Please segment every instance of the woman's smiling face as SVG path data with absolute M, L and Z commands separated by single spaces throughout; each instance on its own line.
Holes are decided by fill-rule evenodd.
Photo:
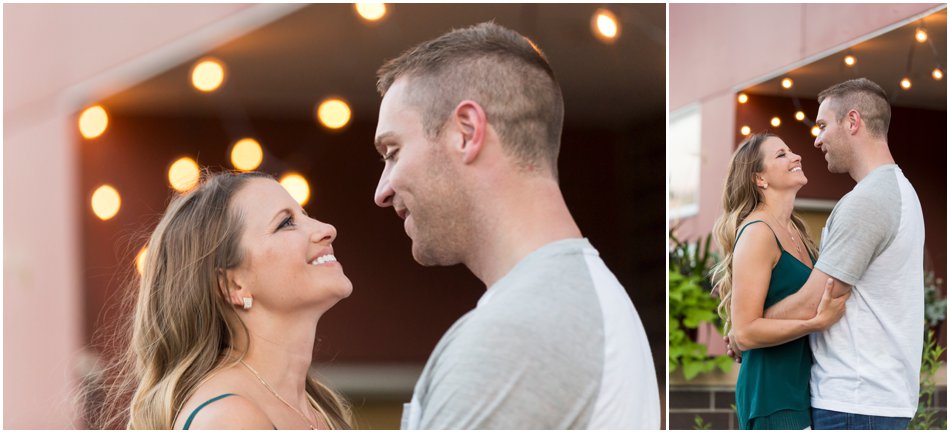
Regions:
M 334 226 L 312 219 L 280 184 L 269 178 L 249 179 L 234 198 L 232 205 L 239 214 L 243 225 L 240 245 L 243 251 L 243 261 L 231 271 L 233 280 L 238 286 L 249 290 L 254 299 L 254 308 L 285 312 L 317 307 L 322 313 L 352 292 L 352 284 L 344 273 L 341 264 L 336 260 L 332 246 L 337 234 Z

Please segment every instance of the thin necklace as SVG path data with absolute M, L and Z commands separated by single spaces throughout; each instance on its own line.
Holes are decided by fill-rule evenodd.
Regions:
M 795 250 L 797 254 L 796 258 L 797 257 L 801 257 L 802 253 L 798 242 L 796 237 L 791 230 L 790 225 L 794 225 L 790 219 L 788 224 L 778 224 L 784 227 Z M 763 209 L 763 212 L 770 216 L 774 223 L 779 221 L 771 214 Z
M 310 421 L 303 413 L 280 396 L 262 377 L 259 373 L 258 373 L 243 360 L 239 362 L 244 365 L 265 387 L 272 394 L 280 401 L 301 417 L 308 425 L 311 430 L 316 430 L 315 426 Z M 316 405 L 321 414 L 326 418 L 326 415 L 319 409 L 319 405 Z M 329 421 L 327 417 L 327 424 L 329 427 Z M 311 403 L 316 404 L 316 402 L 311 400 Z

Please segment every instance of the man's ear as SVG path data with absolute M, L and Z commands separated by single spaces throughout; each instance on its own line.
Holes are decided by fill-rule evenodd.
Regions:
M 474 161 L 478 156 L 481 151 L 484 144 L 488 126 L 487 117 L 483 108 L 476 102 L 469 100 L 465 100 L 458 104 L 453 111 L 452 118 L 452 122 L 461 135 L 462 140 L 458 149 L 462 154 L 462 159 L 464 163 L 468 164 Z
M 850 134 L 853 135 L 857 133 L 859 126 L 863 126 L 863 120 L 860 114 L 857 110 L 850 110 L 847 115 L 847 119 L 845 119 L 849 122 L 848 129 Z
M 244 304 L 243 297 L 252 296 L 238 282 L 235 277 L 235 270 L 226 269 L 218 269 L 217 274 L 218 288 L 221 294 L 228 303 L 238 308 L 242 308 Z

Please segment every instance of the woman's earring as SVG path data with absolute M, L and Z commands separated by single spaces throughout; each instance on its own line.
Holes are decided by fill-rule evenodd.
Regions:
M 243 297 L 243 310 L 247 310 L 251 309 L 253 301 L 254 300 L 250 297 Z

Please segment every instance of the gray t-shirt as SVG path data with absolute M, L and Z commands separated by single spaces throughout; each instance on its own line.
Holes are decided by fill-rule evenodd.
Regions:
M 810 384 L 812 407 L 842 412 L 891 417 L 911 417 L 916 413 L 924 324 L 923 267 L 924 223 L 920 204 L 914 189 L 897 166 L 891 164 L 879 167 L 867 175 L 835 206 L 822 234 L 821 255 L 815 267 L 833 277 L 853 286 L 844 317 L 827 330 L 810 336 L 814 359 Z
M 650 351 L 642 325 L 629 297 L 586 239 L 567 239 L 548 244 L 525 257 L 508 274 L 487 290 L 475 308 L 456 322 L 436 346 L 416 386 L 412 402 L 404 410 L 402 428 L 407 429 L 573 429 L 596 428 L 629 429 L 658 429 L 660 413 L 657 384 Z

